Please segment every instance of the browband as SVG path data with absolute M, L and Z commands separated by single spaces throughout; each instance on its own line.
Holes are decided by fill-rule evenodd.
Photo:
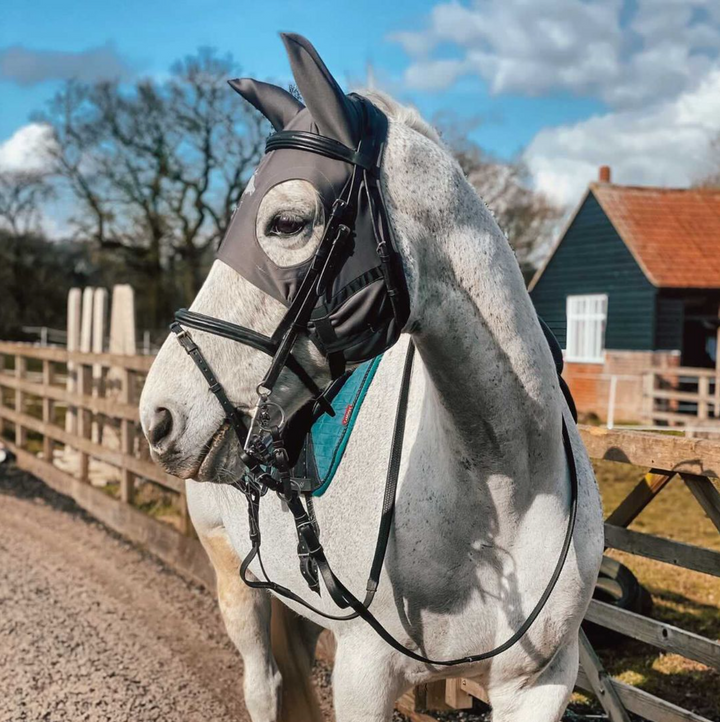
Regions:
M 376 159 L 331 138 L 305 131 L 284 130 L 271 135 L 266 142 L 265 152 L 268 153 L 275 150 L 284 149 L 293 149 L 311 152 L 355 165 L 367 170 L 372 170 L 376 165 Z

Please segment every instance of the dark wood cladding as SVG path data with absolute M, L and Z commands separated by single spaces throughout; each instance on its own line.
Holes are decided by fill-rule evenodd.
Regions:
M 590 192 L 531 293 L 531 297 L 538 313 L 550 327 L 564 348 L 566 341 L 566 299 L 568 295 L 603 293 L 608 294 L 608 315 L 605 343 L 606 349 L 649 351 L 657 347 L 655 338 L 657 289 L 651 284 L 591 192 Z M 664 328 L 663 340 L 674 334 L 669 330 Z

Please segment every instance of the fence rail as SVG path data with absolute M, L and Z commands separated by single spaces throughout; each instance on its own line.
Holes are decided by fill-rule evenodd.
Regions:
M 15 428 L 12 437 L 4 436 L 4 442 L 21 458 L 28 453 L 29 434 L 42 439 L 42 446 L 39 461 L 65 472 L 82 483 L 91 485 L 94 476 L 101 476 L 108 471 L 102 464 L 112 467 L 118 478 L 120 501 L 131 504 L 137 481 L 150 481 L 177 495 L 181 529 L 190 534 L 185 511 L 184 484 L 180 479 L 165 473 L 149 459 L 149 452 L 139 428 L 137 392 L 153 361 L 150 357 L 70 352 L 65 349 L 40 347 L 29 344 L 0 342 L 0 431 L 9 424 Z M 101 442 L 102 432 L 113 439 Z
M 161 472 L 147 457 L 147 448 L 138 428 L 137 393 L 151 364 L 152 357 L 81 353 L 24 344 L 0 342 L 0 437 L 17 458 L 18 464 L 76 501 L 108 526 L 141 544 L 172 565 L 212 588 L 213 574 L 204 553 L 189 524 L 182 481 Z M 720 532 L 720 494 L 712 482 L 720 477 L 720 443 L 708 440 L 626 430 L 580 427 L 590 458 L 633 464 L 651 470 L 606 519 L 605 536 L 606 546 L 684 568 L 720 577 L 720 552 L 629 530 L 628 525 L 671 483 L 684 483 Z M 610 677 L 583 632 L 581 636 L 581 668 L 577 685 L 595 694 L 612 722 L 627 722 L 629 711 L 655 722 L 710 722 L 697 714 Z M 594 600 L 587 614 L 588 621 L 720 670 L 720 644 L 695 633 Z M 398 701 L 402 710 L 417 722 L 431 719 L 421 710 L 470 708 L 474 698 L 487 700 L 480 679 L 456 678 L 419 686 Z M 179 530 L 154 519 L 132 506 L 136 485 L 144 481 L 155 483 L 176 496 L 181 522 Z M 116 499 L 93 485 L 93 473 L 106 473 L 106 467 L 117 471 L 120 493 Z M 113 445 L 99 432 L 104 425 L 115 432 Z
M 682 367 L 665 367 L 650 370 L 644 374 L 643 382 L 646 419 L 653 424 L 661 422 L 670 426 L 683 427 L 704 431 L 713 431 L 720 432 L 720 371 L 713 369 Z

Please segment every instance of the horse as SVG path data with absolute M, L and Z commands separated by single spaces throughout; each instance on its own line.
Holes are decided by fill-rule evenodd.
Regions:
M 244 660 L 244 697 L 252 722 L 321 720 L 308 675 L 320 629 L 330 629 L 337 639 L 332 682 L 337 722 L 387 722 L 398 697 L 413 686 L 456 675 L 473 676 L 486 691 L 495 722 L 552 722 L 562 719 L 578 672 L 579 628 L 593 592 L 603 552 L 602 506 L 592 468 L 562 392 L 551 353 L 510 244 L 434 129 L 414 110 L 375 90 L 359 94 L 388 118 L 379 181 L 407 287 L 409 312 L 399 339 L 382 356 L 331 486 L 313 505 L 325 553 L 348 590 L 361 595 L 371 563 L 406 356 L 411 345 L 417 350 L 410 378 L 393 524 L 372 611 L 383 627 L 409 651 L 435 659 L 466 658 L 505 643 L 518 630 L 547 587 L 561 552 L 571 510 L 570 461 L 562 444 L 565 424 L 577 483 L 576 520 L 567 557 L 545 606 L 518 642 L 492 658 L 450 667 L 412 659 L 386 643 L 363 619 L 330 620 L 292 600 L 271 603 L 272 593 L 243 585 L 237 570 L 250 549 L 245 495 L 232 483 L 243 475 L 242 446 L 229 430 L 226 414 L 172 334 L 163 345 L 148 375 L 140 401 L 141 421 L 154 459 L 172 474 L 184 478 L 191 520 L 216 572 L 219 607 L 228 633 Z M 269 188 L 259 202 L 255 226 L 258 246 L 277 266 L 293 268 L 313 256 L 330 213 L 309 181 L 291 177 Z M 278 87 L 260 98 L 253 80 L 244 93 L 279 129 L 302 108 L 322 134 L 347 144 L 350 129 L 342 126 L 347 99 L 311 44 L 299 35 L 283 35 L 303 104 Z M 287 307 L 220 259 L 215 261 L 190 310 L 271 335 Z M 339 614 L 330 594 L 311 592 L 297 565 L 298 537 L 286 504 L 268 493 L 259 516 L 265 549 L 262 570 L 256 560 L 248 567 L 252 580 L 267 575 L 328 615 Z M 249 420 L 257 405 L 257 384 L 268 368 L 262 352 L 201 330 L 192 334 L 240 415 Z M 300 337 L 292 353 L 318 387 L 326 387 L 332 376 L 327 357 L 305 336 Z M 285 367 L 271 397 L 289 414 L 299 411 L 310 395 L 306 385 Z M 253 177 L 244 195 L 258 192 Z

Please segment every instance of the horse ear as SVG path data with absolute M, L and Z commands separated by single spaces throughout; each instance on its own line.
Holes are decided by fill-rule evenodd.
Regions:
M 295 81 L 311 114 L 321 133 L 352 147 L 356 146 L 360 136 L 360 119 L 354 105 L 343 92 L 310 42 L 302 36 L 292 33 L 282 33 L 281 37 L 286 48 Z
M 296 114 L 304 108 L 303 104 L 282 88 L 278 86 L 247 78 L 228 80 L 229 85 L 246 100 L 250 103 L 268 119 L 276 131 L 282 130 Z

